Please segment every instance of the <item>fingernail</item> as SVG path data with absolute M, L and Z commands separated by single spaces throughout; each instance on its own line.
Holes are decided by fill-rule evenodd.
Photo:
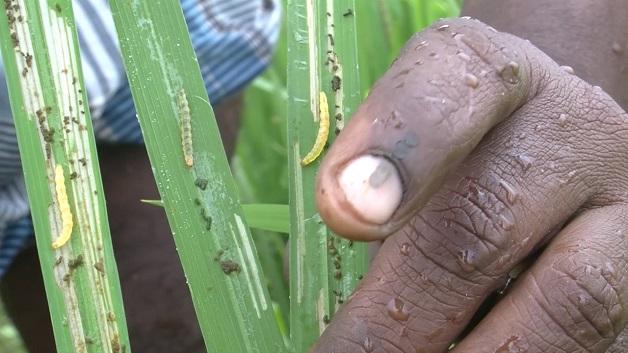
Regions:
M 401 202 L 402 194 L 402 182 L 396 167 L 386 158 L 370 155 L 364 155 L 353 160 L 346 165 L 339 175 L 339 184 L 345 195 L 346 199 L 358 214 L 365 220 L 372 223 L 382 224 L 388 221 Z

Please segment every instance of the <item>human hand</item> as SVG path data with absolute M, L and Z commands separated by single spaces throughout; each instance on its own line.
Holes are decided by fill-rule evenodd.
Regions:
M 413 37 L 331 148 L 320 169 L 316 193 L 320 214 L 332 230 L 351 239 L 372 240 L 388 237 L 356 293 L 337 314 L 313 351 L 318 352 L 444 352 L 465 328 L 485 299 L 506 281 L 510 270 L 548 243 L 540 256 L 499 304 L 452 351 L 457 352 L 605 352 L 625 326 L 628 315 L 623 309 L 628 303 L 628 281 L 624 275 L 628 260 L 628 205 L 628 115 L 601 89 L 587 84 L 527 42 L 468 18 L 441 22 Z

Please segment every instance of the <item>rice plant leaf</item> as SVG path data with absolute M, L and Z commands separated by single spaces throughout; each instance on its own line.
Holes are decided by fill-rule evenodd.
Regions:
M 341 131 L 361 100 L 357 52 L 356 15 L 355 0 L 289 0 L 287 12 L 291 14 L 288 20 L 288 118 L 288 145 L 289 155 L 291 220 L 290 243 L 291 336 L 296 352 L 306 352 L 322 332 L 340 304 L 350 295 L 362 274 L 367 270 L 366 244 L 354 244 L 336 237 L 326 228 L 317 212 L 314 202 L 314 183 L 316 172 L 322 156 L 309 165 L 301 166 L 301 159 L 308 151 L 314 142 L 318 131 L 321 91 L 326 93 L 332 123 L 329 143 Z
M 288 205 L 272 204 L 242 204 L 243 211 L 248 225 L 252 228 L 274 232 L 285 233 L 289 233 L 289 209 Z M 150 200 L 142 199 L 141 202 L 158 207 L 164 207 L 163 200 Z
M 98 164 L 94 138 L 81 70 L 75 25 L 71 0 L 6 0 L 0 18 L 0 42 L 31 211 L 34 223 L 37 245 L 58 352 L 118 353 L 130 350 L 117 270 L 113 254 L 102 185 Z M 71 235 L 66 243 L 65 235 Z M 53 249 L 53 240 L 58 244 Z
M 164 204 L 162 200 L 155 200 L 141 199 L 140 202 L 150 205 L 158 207 L 164 207 Z
M 289 226 L 290 222 L 288 205 L 274 204 L 243 204 L 243 211 L 248 225 L 252 228 L 274 232 L 285 233 L 285 234 L 289 233 Z
M 286 348 L 274 317 L 273 308 L 252 240 L 249 232 L 212 111 L 178 0 L 110 0 L 116 26 L 138 116 L 154 173 L 191 293 L 197 316 L 207 349 L 212 352 L 285 352 Z

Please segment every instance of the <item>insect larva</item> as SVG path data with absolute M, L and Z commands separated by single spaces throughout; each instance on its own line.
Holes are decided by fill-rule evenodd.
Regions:
M 301 163 L 304 167 L 309 164 L 315 160 L 321 153 L 327 141 L 329 132 L 329 111 L 327 97 L 325 93 L 321 91 L 319 94 L 319 115 L 320 119 L 319 128 L 315 142 L 312 148 L 308 154 L 302 159 Z
M 178 93 L 177 98 L 177 102 L 179 115 L 181 134 L 182 146 L 186 167 L 193 167 L 193 148 L 192 137 L 191 118 L 189 106 L 185 92 L 182 88 Z
M 64 173 L 62 165 L 57 164 L 55 170 L 55 189 L 57 197 L 57 201 L 62 222 L 61 231 L 57 239 L 53 241 L 52 246 L 53 249 L 58 249 L 67 243 L 71 236 L 73 225 L 73 218 L 69 203 L 67 192 L 66 190 Z

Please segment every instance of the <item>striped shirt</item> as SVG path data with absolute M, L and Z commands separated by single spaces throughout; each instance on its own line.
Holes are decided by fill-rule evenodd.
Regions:
M 240 90 L 256 76 L 263 71 L 270 61 L 278 37 L 280 22 L 280 10 L 277 0 L 181 0 L 181 4 L 211 103 L 216 104 L 226 97 Z M 108 143 L 142 143 L 142 138 L 116 37 L 113 20 L 106 0 L 74 0 L 73 4 L 80 46 L 83 71 L 97 141 Z M 0 87 L 0 277 L 4 274 L 17 254 L 33 241 L 33 230 L 22 173 L 16 137 L 10 110 L 6 84 Z M 5 82 L 4 72 L 0 70 L 0 81 Z

